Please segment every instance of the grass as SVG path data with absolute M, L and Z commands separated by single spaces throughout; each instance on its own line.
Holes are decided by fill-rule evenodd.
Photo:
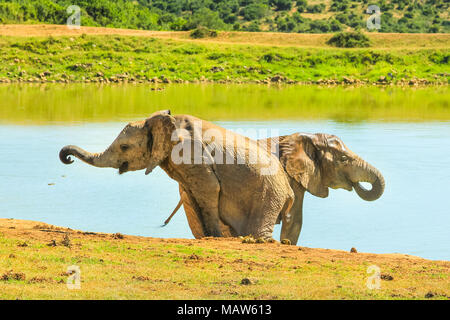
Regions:
M 448 299 L 450 292 L 450 263 L 446 261 L 431 261 L 411 256 L 396 254 L 380 255 L 290 246 L 278 243 L 256 244 L 243 244 L 239 239 L 205 239 L 201 240 L 145 238 L 125 235 L 122 240 L 110 234 L 85 233 L 35 222 L 0 218 L 0 299 L 427 299 Z M 81 271 L 81 290 L 69 290 L 66 285 L 68 276 L 66 272 L 69 265 L 78 265 Z M 367 289 L 367 269 L 371 264 L 381 268 L 381 289 Z M 64 233 L 70 233 L 70 247 L 62 245 Z M 251 285 L 240 284 L 243 278 L 250 279 Z M 48 246 L 54 239 L 57 246 Z
M 424 79 L 421 83 L 448 84 L 450 71 L 449 62 L 449 38 L 445 35 L 437 35 L 442 46 L 435 46 L 436 37 L 426 37 L 421 41 L 425 48 L 389 48 L 339 49 L 322 45 L 310 47 L 262 45 L 256 40 L 252 43 L 229 43 L 219 36 L 216 40 L 199 40 L 193 41 L 151 37 L 116 35 L 85 35 L 78 36 L 32 37 L 4 36 L 0 37 L 0 80 L 5 81 L 36 82 L 147 82 L 154 78 L 164 82 L 196 82 L 203 81 L 226 82 L 319 82 L 332 79 L 334 83 L 342 83 L 348 77 L 351 83 L 356 80 L 366 83 L 376 83 L 383 77 L 383 83 L 405 83 L 416 78 Z M 328 35 L 318 35 L 324 40 L 328 39 Z M 238 38 L 246 34 L 235 33 Z M 227 33 L 231 39 L 233 34 Z M 260 37 L 259 33 L 254 37 Z

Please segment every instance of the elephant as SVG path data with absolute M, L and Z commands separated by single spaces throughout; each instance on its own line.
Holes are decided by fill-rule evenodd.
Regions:
M 129 123 L 106 150 L 100 153 L 90 153 L 76 146 L 68 145 L 62 148 L 59 155 L 61 161 L 66 165 L 73 162 L 70 156 L 74 156 L 88 164 L 98 167 L 110 167 L 118 169 L 120 174 L 130 171 L 146 169 L 145 174 L 149 174 L 157 165 L 171 178 L 178 182 L 184 203 L 188 203 L 190 208 L 185 211 L 197 220 L 191 219 L 190 225 L 193 230 L 201 230 L 203 236 L 219 237 L 224 235 L 231 236 L 251 235 L 255 237 L 271 238 L 274 226 L 279 216 L 285 217 L 294 202 L 294 193 L 290 185 L 289 180 L 278 158 L 255 141 L 225 129 L 210 122 L 188 115 L 172 115 L 169 110 L 155 112 L 145 120 Z M 251 160 L 254 154 L 258 155 L 258 161 Z
M 302 226 L 303 204 L 305 190 L 316 196 L 324 198 L 328 196 L 330 188 L 336 189 L 342 188 L 352 192 L 353 188 L 362 200 L 373 201 L 379 198 L 383 194 L 385 186 L 385 179 L 378 170 L 353 152 L 337 136 L 321 133 L 313 134 L 295 133 L 290 135 L 258 140 L 260 142 L 268 144 L 267 151 L 270 144 L 275 146 L 276 154 L 283 166 L 295 195 L 295 199 L 290 211 L 285 217 L 279 216 L 277 220 L 278 225 L 282 220 L 281 239 L 288 239 L 291 244 L 297 244 Z M 187 219 L 195 237 L 203 237 L 202 231 L 198 228 L 199 222 L 194 220 L 200 218 L 192 213 L 191 202 L 183 195 L 183 191 L 180 187 L 180 201 L 170 218 L 166 220 L 166 225 L 182 203 L 186 213 Z M 366 190 L 359 182 L 369 182 L 372 186 L 372 190 Z

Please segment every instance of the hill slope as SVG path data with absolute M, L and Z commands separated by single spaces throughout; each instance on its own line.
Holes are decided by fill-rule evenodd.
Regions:
M 329 35 L 315 35 L 271 33 L 258 33 L 236 32 L 220 32 L 218 38 L 191 40 L 186 32 L 156 32 L 83 27 L 79 30 L 71 30 L 64 26 L 34 26 L 8 25 L 0 27 L 0 35 L 9 35 L 0 38 L 0 82 L 130 82 L 134 83 L 147 82 L 216 82 L 227 83 L 232 82 L 346 84 L 366 84 L 370 83 L 410 85 L 423 84 L 448 84 L 450 71 L 448 62 L 449 56 L 449 34 L 426 35 L 420 34 L 369 34 L 374 47 L 357 49 L 345 49 L 331 48 L 324 43 Z M 56 36 L 38 36 L 52 33 Z M 21 36 L 9 36 L 14 33 Z
M 369 16 L 366 12 L 369 5 L 377 5 L 381 12 L 381 32 L 420 32 L 425 33 L 450 32 L 449 9 L 449 2 L 444 0 L 385 0 L 370 2 L 366 0 L 163 0 L 44 0 L 0 0 L 0 23 L 42 23 L 65 24 L 67 19 L 73 12 L 67 14 L 66 9 L 71 5 L 78 5 L 81 10 L 81 25 L 152 30 L 189 30 L 201 25 L 214 29 L 223 30 L 266 31 L 313 33 L 324 33 L 344 30 L 366 28 L 366 21 Z

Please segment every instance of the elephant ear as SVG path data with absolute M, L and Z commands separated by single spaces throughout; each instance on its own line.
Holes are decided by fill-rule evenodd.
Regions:
M 320 166 L 320 152 L 317 147 L 319 140 L 316 135 L 302 134 L 292 134 L 292 135 L 280 137 L 279 148 L 279 154 L 280 160 L 289 176 L 302 185 L 307 191 L 316 196 L 324 198 L 328 196 L 328 188 L 322 183 L 322 174 Z
M 150 160 L 145 173 L 148 174 L 157 166 L 169 156 L 172 148 L 172 140 L 171 138 L 173 133 L 176 129 L 175 122 L 176 122 L 174 117 L 170 115 L 170 111 L 159 111 L 152 114 L 152 116 L 145 121 L 144 129 L 147 129 L 147 144 L 150 154 Z

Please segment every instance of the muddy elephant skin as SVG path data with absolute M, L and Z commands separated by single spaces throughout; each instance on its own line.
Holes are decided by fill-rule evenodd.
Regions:
M 256 141 L 239 135 L 209 122 L 187 115 L 173 115 L 168 110 L 155 112 L 146 120 L 129 123 L 107 149 L 101 153 L 90 153 L 77 146 L 69 145 L 61 149 L 60 158 L 62 162 L 68 164 L 72 162 L 71 155 L 91 165 L 98 167 L 110 167 L 118 169 L 120 174 L 130 171 L 145 169 L 147 175 L 157 166 L 161 167 L 170 177 L 179 183 L 182 199 L 190 207 L 185 212 L 196 219 L 189 222 L 197 236 L 224 236 L 252 235 L 256 237 L 270 238 L 275 224 L 279 216 L 283 217 L 289 212 L 294 200 L 294 194 L 285 171 L 277 157 L 258 145 Z M 263 159 L 254 163 L 249 154 L 259 154 Z M 218 161 L 220 154 L 234 162 Z

